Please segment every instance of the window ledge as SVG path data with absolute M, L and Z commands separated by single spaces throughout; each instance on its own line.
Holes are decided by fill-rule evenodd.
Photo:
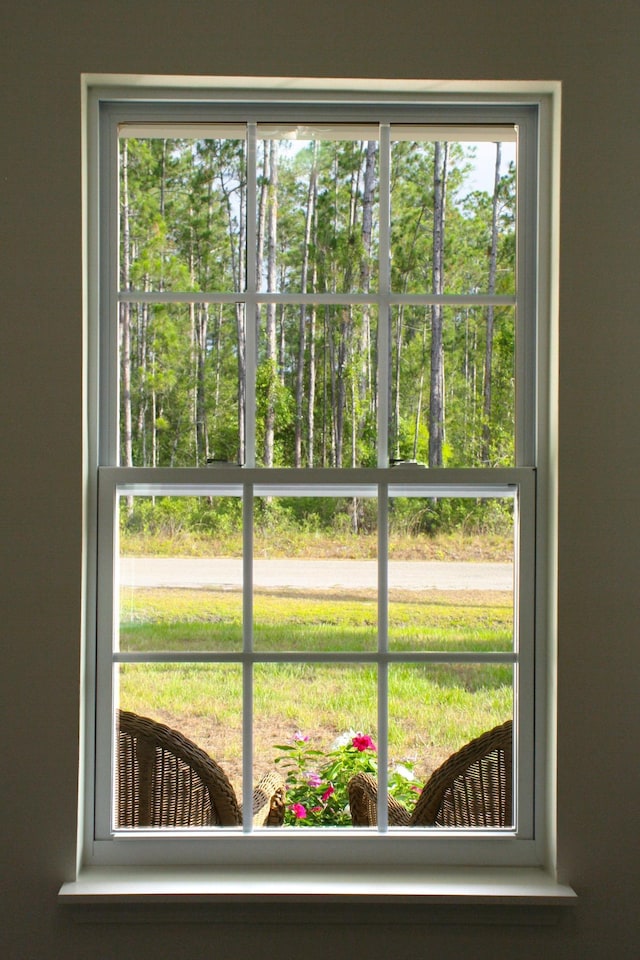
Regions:
M 575 904 L 577 894 L 569 887 L 559 883 L 542 868 L 500 867 L 381 868 L 375 872 L 369 867 L 297 867 L 276 870 L 265 868 L 186 867 L 168 870 L 151 867 L 117 868 L 112 867 L 92 868 L 81 872 L 75 881 L 64 883 L 59 892 L 59 903 L 76 905 L 147 904 L 161 903 L 178 904 L 262 902 L 364 902 L 557 906 Z

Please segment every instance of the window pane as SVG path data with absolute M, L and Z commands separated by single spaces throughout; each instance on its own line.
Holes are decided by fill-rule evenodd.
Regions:
M 126 651 L 236 651 L 242 649 L 242 503 L 238 497 L 143 497 L 121 496 L 119 509 L 120 523 L 119 584 L 120 588 L 119 649 Z
M 516 142 L 490 143 L 433 141 L 407 138 L 392 143 L 391 208 L 392 288 L 403 293 L 466 294 L 512 294 L 515 289 Z
M 335 125 L 323 132 L 322 139 L 308 139 L 309 134 L 302 130 L 258 140 L 258 224 L 258 289 L 274 292 L 309 292 L 366 293 L 377 285 L 378 201 L 378 144 L 376 139 L 364 139 L 365 135 L 377 138 L 377 127 L 359 131 L 363 139 L 350 139 L 348 131 L 341 140 L 340 125 Z
M 245 229 L 246 205 L 245 141 L 241 139 L 214 139 L 122 138 L 120 142 L 120 285 L 122 290 L 241 291 L 245 288 Z
M 416 459 L 432 466 L 458 467 L 513 466 L 515 437 L 515 313 L 511 307 L 401 307 L 392 311 L 391 404 L 389 434 L 391 456 L 395 459 Z
M 131 739 L 121 735 L 119 784 L 115 788 L 120 793 L 116 826 L 219 826 L 220 813 L 212 812 L 207 796 L 201 804 L 202 783 L 210 784 L 215 800 L 223 810 L 224 826 L 234 817 L 240 824 L 240 813 L 235 809 L 242 801 L 242 668 L 235 664 L 121 664 L 115 684 L 119 689 L 118 703 L 121 709 L 158 722 L 174 730 L 197 746 L 205 755 L 188 747 L 187 754 L 195 754 L 191 765 L 196 775 L 190 776 L 184 763 L 178 763 L 174 757 L 185 757 L 184 743 L 165 733 L 158 733 L 150 724 L 143 727 L 144 736 L 156 738 L 156 755 L 153 781 L 153 816 L 150 824 L 141 823 L 139 810 L 144 804 L 144 786 L 146 782 L 140 765 L 143 761 L 142 753 L 138 752 L 138 769 L 132 768 Z M 206 757 L 212 758 L 224 772 L 221 776 Z M 171 822 L 180 810 L 178 822 Z
M 377 649 L 377 500 L 373 498 L 291 497 L 264 497 L 255 500 L 254 567 L 254 641 L 256 650 L 285 651 L 356 651 Z
M 431 775 L 448 758 L 474 738 L 513 718 L 513 666 L 492 664 L 448 665 L 393 664 L 389 668 L 389 726 L 390 792 L 411 814 L 420 791 Z M 491 810 L 490 791 L 487 787 L 487 807 Z M 401 826 L 397 821 L 389 826 Z M 480 804 L 471 800 L 479 810 Z
M 284 826 L 352 826 L 348 806 L 347 784 L 350 777 L 360 770 L 376 771 L 377 669 L 373 665 L 283 664 L 256 664 L 254 676 L 255 711 L 254 718 L 254 751 L 256 774 L 275 763 L 281 776 L 287 780 L 287 805 Z
M 120 314 L 120 459 L 122 466 L 202 466 L 210 459 L 241 462 L 244 456 L 245 366 L 245 313 L 243 305 L 121 303 Z
M 376 465 L 376 411 L 377 315 L 371 308 L 358 306 L 288 307 L 272 304 L 261 308 L 259 323 L 256 417 L 256 461 L 266 466 L 352 467 Z
M 514 649 L 514 531 L 513 500 L 509 498 L 450 498 L 392 497 L 389 506 L 389 645 L 391 650 L 440 651 L 505 651 Z

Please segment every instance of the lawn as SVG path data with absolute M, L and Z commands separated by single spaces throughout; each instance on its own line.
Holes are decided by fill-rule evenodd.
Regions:
M 513 671 L 510 665 L 464 664 L 392 664 L 389 668 L 389 755 L 392 763 L 413 760 L 420 776 L 426 776 L 439 762 L 472 737 L 513 715 Z M 350 729 L 377 737 L 377 668 L 369 664 L 257 663 L 254 669 L 254 754 L 256 775 L 272 767 L 277 744 L 288 742 L 301 730 L 317 748 L 327 751 L 334 739 Z M 226 769 L 238 791 L 241 786 L 242 667 L 235 663 L 192 664 L 121 664 L 119 678 L 121 706 L 174 725 L 210 753 Z M 149 588 L 122 591 L 120 649 L 130 651 L 239 652 L 242 641 L 242 610 L 240 594 L 230 590 Z M 254 647 L 262 651 L 366 651 L 375 649 L 377 616 L 375 597 L 369 592 L 268 590 L 254 594 Z M 509 650 L 512 644 L 512 596 L 506 592 L 431 592 L 391 595 L 389 606 L 389 645 L 392 650 L 474 651 Z

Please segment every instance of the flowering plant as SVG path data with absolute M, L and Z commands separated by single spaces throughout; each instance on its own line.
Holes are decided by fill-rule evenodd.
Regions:
M 309 737 L 297 731 L 289 744 L 275 745 L 281 753 L 274 762 L 281 765 L 286 778 L 287 792 L 287 808 L 285 814 L 285 825 L 322 826 L 351 826 L 348 798 L 348 782 L 357 773 L 377 774 L 376 745 L 371 736 L 351 730 L 336 739 L 327 753 L 312 747 Z M 413 766 L 408 760 L 392 769 L 389 779 L 389 792 L 401 800 L 407 800 L 419 787 L 413 776 Z

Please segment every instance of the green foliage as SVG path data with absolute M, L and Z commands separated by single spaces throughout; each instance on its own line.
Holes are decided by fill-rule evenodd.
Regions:
M 208 534 L 221 537 L 240 536 L 242 528 L 242 502 L 238 497 L 135 497 L 131 506 L 123 497 L 120 506 L 120 529 L 125 534 L 142 534 L 152 538 L 158 536 L 176 540 L 183 535 L 196 534 Z
M 268 410 L 272 411 L 275 424 L 275 430 L 272 466 L 280 466 L 291 462 L 291 438 L 290 429 L 295 413 L 295 402 L 291 391 L 281 382 L 275 361 L 265 359 L 258 367 L 256 373 L 256 396 L 257 400 L 256 419 L 256 440 L 257 450 L 261 454 L 264 449 L 266 419 Z M 260 454 L 257 458 L 258 462 L 265 462 Z
M 390 527 L 391 535 L 409 535 L 414 537 L 423 534 L 430 536 L 457 531 L 467 534 L 479 534 L 513 537 L 513 501 L 497 498 L 492 499 L 476 498 L 438 498 L 422 499 L 396 497 L 390 501 Z
M 394 497 L 390 500 L 389 519 L 391 553 L 399 556 L 461 559 L 495 557 L 497 549 L 501 559 L 509 555 L 513 538 L 513 502 L 499 498 L 416 498 Z M 376 558 L 377 500 L 367 498 L 315 497 L 257 497 L 254 503 L 254 532 L 256 551 L 281 556 L 328 556 Z M 120 506 L 120 531 L 124 551 L 135 554 L 198 555 L 228 555 L 242 550 L 242 503 L 239 497 L 161 497 L 122 498 Z
M 309 736 L 297 731 L 291 743 L 274 746 L 280 752 L 275 759 L 286 778 L 287 802 L 284 825 L 313 826 L 351 826 L 348 792 L 348 781 L 359 772 L 377 775 L 376 745 L 369 735 L 349 731 L 338 738 L 327 753 L 311 747 Z M 412 805 L 420 785 L 413 775 L 413 762 L 405 761 L 394 766 L 390 772 L 389 793 L 401 802 Z
M 244 140 L 122 139 L 120 149 L 121 286 L 139 291 L 210 291 L 227 293 L 245 290 L 246 180 Z M 246 325 L 252 321 L 239 305 L 134 303 L 123 304 L 120 326 L 130 334 L 130 392 L 121 396 L 122 463 L 126 463 L 125 436 L 130 404 L 132 465 L 201 465 L 211 456 L 236 462 L 244 455 L 242 434 Z M 301 465 L 366 466 L 377 463 L 377 326 L 387 321 L 369 307 L 353 306 L 283 306 L 276 311 L 276 357 L 266 358 L 263 323 L 259 323 L 259 365 L 256 382 L 258 463 L 264 448 L 267 411 L 274 421 L 274 465 L 293 466 L 300 450 Z M 375 289 L 377 278 L 379 197 L 377 143 L 370 166 L 367 141 L 277 141 L 278 185 L 273 185 L 259 149 L 258 184 L 267 183 L 270 202 L 278 201 L 274 257 L 278 292 L 358 293 Z M 445 387 L 444 461 L 446 466 L 512 465 L 514 437 L 514 311 L 495 311 L 490 414 L 484 413 L 487 308 L 446 308 L 444 317 Z M 434 143 L 401 141 L 393 143 L 391 170 L 392 289 L 402 293 L 431 292 L 433 259 Z M 450 143 L 447 172 L 444 268 L 444 292 L 470 293 L 488 290 L 493 200 L 490 192 L 470 188 L 473 148 Z M 427 461 L 429 440 L 431 309 L 406 307 L 392 316 L 391 452 L 395 456 Z M 515 170 L 512 164 L 499 180 L 496 293 L 513 293 L 515 280 Z

